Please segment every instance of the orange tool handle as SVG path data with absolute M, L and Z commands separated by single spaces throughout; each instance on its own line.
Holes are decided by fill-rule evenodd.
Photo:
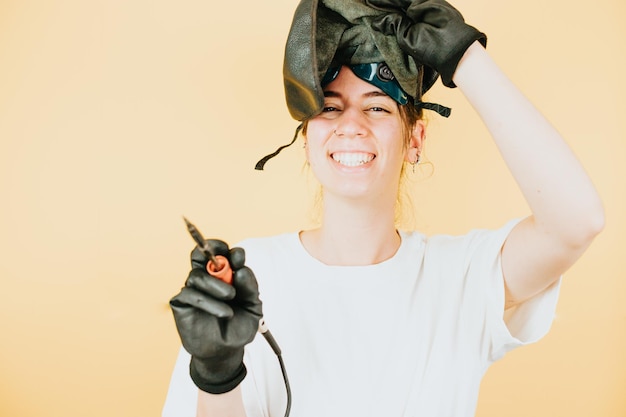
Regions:
M 228 284 L 232 285 L 233 273 L 227 258 L 223 256 L 219 255 L 214 255 L 215 262 L 211 259 L 207 264 L 207 272 L 212 276 L 219 279 Z

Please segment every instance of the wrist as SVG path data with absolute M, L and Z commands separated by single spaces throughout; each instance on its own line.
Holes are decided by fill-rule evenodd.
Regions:
M 469 50 L 478 48 L 484 51 L 486 47 L 487 38 L 483 33 L 470 26 L 463 26 L 464 30 L 459 32 L 459 36 L 456 40 L 456 47 L 451 50 L 449 54 L 444 60 L 440 73 L 445 86 L 452 88 L 456 87 L 456 83 L 454 80 L 455 75 L 462 61 L 468 53 Z
M 245 366 L 241 361 L 231 364 L 221 364 L 219 371 L 214 369 L 214 367 L 199 359 L 192 357 L 190 364 L 190 376 L 195 385 L 201 390 L 213 394 L 222 394 L 230 391 L 237 387 L 243 380 L 247 374 L 247 370 Z
M 479 41 L 475 41 L 469 46 L 460 59 L 452 78 L 453 82 L 458 86 L 462 87 L 468 77 L 470 77 L 477 67 L 480 66 L 479 61 L 484 61 L 488 54 L 485 48 Z

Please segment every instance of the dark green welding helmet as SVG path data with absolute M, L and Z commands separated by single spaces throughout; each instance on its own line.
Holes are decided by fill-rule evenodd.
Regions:
M 304 121 L 320 113 L 324 104 L 323 82 L 329 71 L 342 65 L 353 66 L 376 63 L 380 64 L 384 63 L 404 92 L 420 105 L 422 96 L 435 82 L 439 75 L 436 71 L 417 62 L 400 48 L 395 36 L 386 35 L 372 28 L 371 23 L 374 19 L 391 12 L 369 6 L 365 0 L 302 0 L 296 10 L 286 44 L 283 71 L 285 92 L 288 109 L 292 117 L 299 121 Z M 444 116 L 449 115 L 449 109 L 437 105 L 434 109 Z
M 411 99 L 417 107 L 433 110 L 446 117 L 450 115 L 450 109 L 441 105 L 421 102 L 422 95 L 431 88 L 439 76 L 436 71 L 417 62 L 410 56 L 402 51 L 395 36 L 386 35 L 371 27 L 372 20 L 394 11 L 374 8 L 364 0 L 301 0 L 296 9 L 285 47 L 283 74 L 286 99 L 288 110 L 294 119 L 303 122 L 321 113 L 324 103 L 323 88 L 336 77 L 341 66 L 348 66 L 356 75 L 379 88 L 400 104 L 405 104 Z M 296 131 L 293 140 L 260 160 L 255 168 L 261 171 L 266 162 L 295 141 L 303 124 Z

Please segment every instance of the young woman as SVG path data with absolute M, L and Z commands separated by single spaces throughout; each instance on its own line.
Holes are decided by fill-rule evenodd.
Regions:
M 550 329 L 561 276 L 581 255 L 604 226 L 603 207 L 589 178 L 562 138 L 496 66 L 477 37 L 469 39 L 451 65 L 425 55 L 407 23 L 391 12 L 371 25 L 383 33 L 395 35 L 403 48 L 442 75 L 445 85 L 456 85 L 483 119 L 532 211 L 527 218 L 510 222 L 498 230 L 475 230 L 462 237 L 432 236 L 396 230 L 395 217 L 400 174 L 405 163 L 418 163 L 426 138 L 419 97 L 402 105 L 402 86 L 392 76 L 374 81 L 363 76 L 361 64 L 341 63 L 321 83 L 324 99 L 320 110 L 303 120 L 307 162 L 323 188 L 323 214 L 320 228 L 270 238 L 246 240 L 233 250 L 217 240 L 208 242 L 215 252 L 228 257 L 235 272 L 232 287 L 206 273 L 207 259 L 197 249 L 192 255 L 193 268 L 183 289 L 171 303 L 183 344 L 164 410 L 164 416 L 283 416 L 287 400 L 281 372 L 272 351 L 261 337 L 255 337 L 259 319 L 264 316 L 280 344 L 293 391 L 292 416 L 473 416 L 481 378 L 488 366 L 511 349 L 539 339 Z M 449 31 L 440 36 L 463 38 L 467 30 L 459 14 L 443 1 L 415 1 L 411 4 L 446 8 Z M 406 2 L 366 1 L 370 7 L 395 10 Z M 370 62 L 374 71 L 390 74 L 384 62 Z

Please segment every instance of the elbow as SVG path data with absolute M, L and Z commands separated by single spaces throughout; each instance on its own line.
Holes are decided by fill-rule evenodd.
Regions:
M 575 216 L 568 216 L 566 212 L 561 214 L 561 220 L 558 224 L 552 223 L 550 228 L 548 224 L 544 224 L 544 232 L 551 236 L 562 247 L 575 252 L 579 252 L 584 251 L 603 230 L 605 226 L 605 213 L 602 206 L 598 205 L 597 207 L 580 212 Z
M 588 229 L 589 239 L 592 240 L 599 234 L 604 230 L 606 221 L 604 208 L 600 207 L 595 214 L 591 217 L 589 222 Z
M 573 246 L 580 247 L 588 247 L 594 239 L 604 230 L 605 224 L 605 213 L 604 209 L 601 205 L 596 209 L 592 210 L 587 213 L 584 219 L 580 221 L 575 229 L 576 233 L 571 238 L 570 242 L 572 242 Z
M 606 220 L 605 215 L 605 210 L 603 205 L 601 201 L 598 196 L 594 205 L 593 204 L 593 209 L 589 209 L 588 216 L 589 220 L 588 221 L 587 226 L 590 239 L 594 238 L 604 230 Z

